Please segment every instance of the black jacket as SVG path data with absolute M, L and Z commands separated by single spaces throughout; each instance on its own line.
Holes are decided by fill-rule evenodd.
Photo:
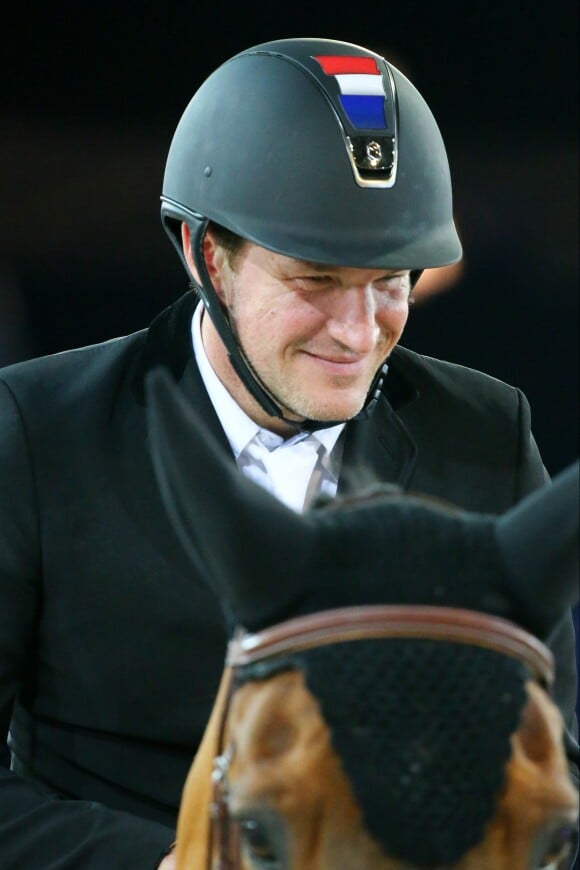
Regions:
M 2 770 L 0 782 L 0 866 L 5 870 L 154 868 L 172 839 L 182 785 L 209 715 L 222 668 L 226 640 L 219 603 L 184 556 L 161 503 L 148 450 L 143 387 L 145 374 L 157 365 L 166 365 L 204 416 L 225 452 L 229 445 L 200 379 L 191 350 L 190 326 L 195 297 L 190 292 L 155 319 L 150 328 L 124 338 L 15 365 L 0 372 L 0 741 L 10 723 L 14 774 Z M 339 490 L 347 489 L 349 467 L 479 511 L 501 512 L 548 479 L 530 430 L 529 406 L 521 391 L 480 373 L 397 348 L 393 353 L 382 396 L 371 419 L 348 423 Z M 558 669 L 556 699 L 573 731 L 576 686 L 573 627 L 570 619 L 553 640 Z

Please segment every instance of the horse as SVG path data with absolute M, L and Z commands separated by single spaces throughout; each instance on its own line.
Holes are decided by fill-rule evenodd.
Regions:
M 370 492 L 297 515 L 244 476 L 218 452 L 203 423 L 162 370 L 148 377 L 149 417 L 153 462 L 166 509 L 188 556 L 206 567 L 207 577 L 223 605 L 230 636 L 223 675 L 213 710 L 183 789 L 177 825 L 176 864 L 178 870 L 536 870 L 557 870 L 567 862 L 578 819 L 579 794 L 570 777 L 561 715 L 550 695 L 555 662 L 545 640 L 578 599 L 578 462 L 501 517 L 472 514 L 425 496 L 378 485 Z

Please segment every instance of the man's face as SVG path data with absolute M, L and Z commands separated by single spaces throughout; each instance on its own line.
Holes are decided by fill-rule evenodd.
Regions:
M 375 374 L 400 338 L 408 317 L 410 278 L 409 271 L 396 272 L 374 269 L 322 266 L 293 259 L 247 243 L 236 257 L 231 269 L 225 257 L 215 257 L 214 283 L 221 299 L 228 309 L 231 321 L 243 350 L 256 372 L 290 419 L 344 420 L 353 417 L 361 410 Z
M 204 237 L 203 250 L 207 268 L 217 294 L 227 310 L 238 341 L 256 373 L 289 420 L 313 419 L 323 421 L 352 419 L 362 408 L 375 374 L 399 340 L 407 320 L 411 285 L 409 271 L 398 271 L 328 266 L 306 262 L 271 252 L 250 242 L 244 242 L 241 249 L 229 257 L 209 229 Z M 226 349 L 209 317 L 203 317 L 202 328 L 204 345 L 213 369 L 236 401 L 258 424 L 283 434 L 291 428 L 281 420 L 268 416 L 248 392 L 231 365 Z M 192 256 L 188 224 L 182 223 L 182 241 L 184 254 L 193 276 L 200 281 Z

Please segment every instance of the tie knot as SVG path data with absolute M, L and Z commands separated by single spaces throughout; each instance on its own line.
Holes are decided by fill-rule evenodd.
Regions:
M 310 433 L 300 433 L 285 441 L 279 436 L 267 430 L 260 430 L 249 443 L 244 452 L 254 465 L 258 463 L 263 469 L 269 481 L 268 487 L 277 498 L 298 512 L 304 509 L 306 497 L 311 479 L 322 455 L 320 441 Z M 254 471 L 244 470 L 256 479 L 259 472 L 255 467 Z
M 280 449 L 284 452 L 293 451 L 304 453 L 305 450 L 318 453 L 321 447 L 324 449 L 322 444 L 315 434 L 300 432 L 285 440 L 279 435 L 266 429 L 260 429 L 256 434 L 252 440 L 262 446 L 270 453 Z

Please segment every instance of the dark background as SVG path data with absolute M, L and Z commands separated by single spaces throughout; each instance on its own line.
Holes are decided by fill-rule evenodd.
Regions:
M 416 306 L 402 343 L 417 350 L 479 368 L 522 388 L 531 401 L 535 434 L 552 475 L 576 458 L 578 438 L 577 391 L 578 166 L 577 159 L 577 6 L 570 0 L 539 4 L 508 2 L 360 4 L 356 12 L 336 9 L 337 4 L 308 4 L 308 11 L 285 5 L 166 3 L 81 4 L 69 3 L 13 6 L 3 25 L 0 112 L 0 364 L 105 339 L 145 326 L 153 315 L 186 289 L 185 275 L 159 223 L 159 201 L 165 157 L 175 125 L 195 89 L 218 64 L 240 49 L 275 37 L 326 36 L 361 43 L 384 54 L 414 81 L 433 109 L 447 145 L 454 181 L 456 218 L 465 246 L 464 271 L 452 290 Z
M 291 36 L 324 36 L 358 42 L 384 54 L 412 78 L 433 109 L 447 145 L 454 180 L 456 217 L 465 247 L 464 271 L 454 288 L 415 307 L 403 343 L 419 351 L 476 367 L 523 388 L 531 402 L 535 433 L 547 466 L 552 475 L 576 458 L 578 438 L 577 391 L 578 168 L 577 159 L 577 4 L 560 0 L 545 4 L 472 2 L 468 4 L 440 3 L 359 4 L 355 12 L 337 9 L 335 4 L 308 4 L 308 11 L 285 5 L 246 4 L 203 6 L 194 3 L 52 4 L 14 6 L 3 26 L 0 113 L 0 364 L 93 342 L 144 327 L 153 315 L 186 289 L 185 276 L 159 222 L 159 201 L 165 156 L 175 125 L 195 89 L 216 65 L 240 49 L 269 39 Z
M 385 55 L 414 81 L 433 109 L 446 142 L 454 181 L 456 217 L 465 248 L 464 269 L 453 288 L 416 304 L 402 343 L 416 350 L 478 368 L 524 389 L 533 411 L 533 428 L 548 470 L 554 474 L 578 456 L 578 322 L 577 3 L 559 0 L 548 3 L 500 2 L 438 2 L 360 3 L 340 12 L 336 4 L 168 3 L 32 4 L 13 5 L 3 23 L 0 104 L 0 364 L 98 341 L 146 326 L 152 317 L 186 289 L 185 275 L 159 223 L 159 201 L 165 156 L 175 125 L 197 86 L 220 63 L 239 50 L 262 41 L 291 36 L 322 36 L 360 43 Z

